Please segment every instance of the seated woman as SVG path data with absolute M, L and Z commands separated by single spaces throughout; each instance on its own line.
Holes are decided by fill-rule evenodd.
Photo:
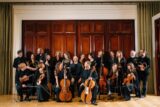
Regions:
M 66 79 L 67 82 L 67 80 L 71 81 L 71 73 L 66 70 L 67 69 L 63 64 L 62 62 L 58 62 L 56 65 L 55 70 L 55 78 L 56 84 L 55 85 L 54 92 L 56 96 L 56 101 L 58 102 L 62 101 L 60 97 L 58 96 L 60 96 L 60 92 L 61 92 L 63 86 L 59 86 L 62 84 L 60 84 L 61 80 Z M 68 91 L 72 88 L 69 86 L 69 90 L 66 91 Z M 71 98 L 70 102 L 72 100 Z M 71 96 L 72 98 L 72 93 Z M 64 74 L 65 72 L 65 76 Z
M 140 95 L 140 90 L 138 85 L 137 87 L 137 83 L 136 85 L 138 77 L 137 74 L 136 70 L 133 63 L 129 63 L 128 65 L 127 63 L 127 71 L 124 77 L 122 85 L 122 95 L 126 101 L 130 100 L 131 98 L 131 96 L 130 95 L 133 89 L 136 88 L 138 95 L 139 97 Z
M 119 86 L 118 85 L 118 76 L 119 72 L 118 71 L 118 67 L 116 63 L 113 63 L 111 69 L 108 74 L 107 77 L 107 83 L 108 95 L 111 95 L 112 92 L 117 92 L 117 90 Z
M 45 65 L 41 62 L 40 61 L 39 68 L 38 72 L 36 72 L 36 76 L 37 80 L 36 78 L 37 82 L 37 98 L 39 102 L 48 101 L 50 94 L 47 84 L 47 80 L 46 73 L 44 69 L 45 69 Z

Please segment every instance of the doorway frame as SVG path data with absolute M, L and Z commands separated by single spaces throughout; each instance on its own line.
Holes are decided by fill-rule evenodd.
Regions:
M 157 87 L 158 89 L 157 84 L 158 86 L 157 79 L 157 75 L 156 75 L 158 71 L 156 70 L 158 70 L 157 67 L 158 66 L 156 60 L 157 62 L 156 56 L 156 52 L 157 54 L 156 49 L 156 41 L 155 43 L 156 38 L 155 27 L 155 21 L 160 18 L 160 13 L 156 14 L 156 15 L 152 17 L 152 46 L 153 50 L 152 48 L 153 58 L 153 69 L 154 73 L 153 74 L 155 78 L 154 79 L 154 85 L 155 83 L 154 88 L 155 95 L 158 95 L 157 91 L 158 93 Z

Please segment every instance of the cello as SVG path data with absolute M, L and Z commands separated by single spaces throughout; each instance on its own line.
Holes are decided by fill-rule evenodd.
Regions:
M 81 100 L 86 103 L 91 103 L 92 96 L 92 92 L 91 91 L 95 86 L 95 81 L 89 79 L 92 75 L 92 74 L 94 71 L 92 69 L 89 77 L 85 82 L 84 85 L 85 87 L 81 94 Z
M 72 100 L 72 94 L 69 88 L 71 83 L 70 80 L 66 78 L 67 72 L 66 66 L 64 66 L 64 79 L 61 80 L 60 83 L 61 90 L 59 94 L 59 97 L 60 101 L 64 102 L 68 102 Z
M 99 85 L 100 89 L 100 93 L 107 91 L 106 90 L 107 81 L 106 77 L 108 74 L 108 70 L 105 66 L 104 68 L 103 61 L 103 57 L 101 57 L 101 61 L 100 74 Z

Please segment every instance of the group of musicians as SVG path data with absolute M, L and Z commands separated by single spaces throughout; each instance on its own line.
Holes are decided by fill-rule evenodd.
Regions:
M 146 96 L 147 92 L 147 83 L 148 77 L 150 70 L 150 60 L 147 56 L 145 50 L 141 50 L 137 53 L 133 50 L 131 50 L 129 59 L 124 58 L 122 51 L 117 51 L 116 53 L 112 51 L 108 52 L 99 51 L 97 56 L 93 53 L 89 53 L 88 56 L 81 54 L 79 58 L 77 56 L 73 56 L 73 59 L 70 58 L 69 52 L 62 53 L 58 51 L 55 53 L 55 57 L 52 57 L 50 50 L 45 50 L 38 48 L 36 54 L 28 52 L 25 58 L 23 55 L 23 53 L 20 49 L 17 53 L 18 57 L 14 59 L 13 66 L 16 70 L 15 81 L 17 92 L 20 97 L 20 101 L 27 100 L 25 101 L 30 101 L 30 95 L 36 95 L 39 102 L 48 101 L 51 96 L 58 102 L 67 102 L 71 101 L 77 94 L 81 99 L 80 101 L 87 103 L 90 103 L 94 105 L 97 105 L 96 99 L 98 94 L 107 93 L 110 97 L 114 93 L 116 93 L 124 98 L 124 100 L 131 100 L 131 93 L 135 93 L 136 97 L 142 98 Z M 139 83 L 142 82 L 142 85 Z

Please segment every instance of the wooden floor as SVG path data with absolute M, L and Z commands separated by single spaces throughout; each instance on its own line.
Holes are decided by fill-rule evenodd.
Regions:
M 94 105 L 88 105 L 78 102 L 79 99 L 77 98 L 73 99 L 73 102 L 67 103 L 58 103 L 54 101 L 45 102 L 41 103 L 37 102 L 37 100 L 33 100 L 29 102 L 16 102 L 16 96 L 14 95 L 1 95 L 0 98 L 0 107 L 94 107 Z M 160 96 L 158 96 L 148 95 L 147 97 L 139 99 L 140 98 L 133 98 L 129 101 L 123 101 L 119 99 L 113 100 L 114 101 L 106 100 L 108 99 L 104 97 L 103 100 L 99 100 L 97 101 L 98 103 L 97 107 L 160 107 Z

